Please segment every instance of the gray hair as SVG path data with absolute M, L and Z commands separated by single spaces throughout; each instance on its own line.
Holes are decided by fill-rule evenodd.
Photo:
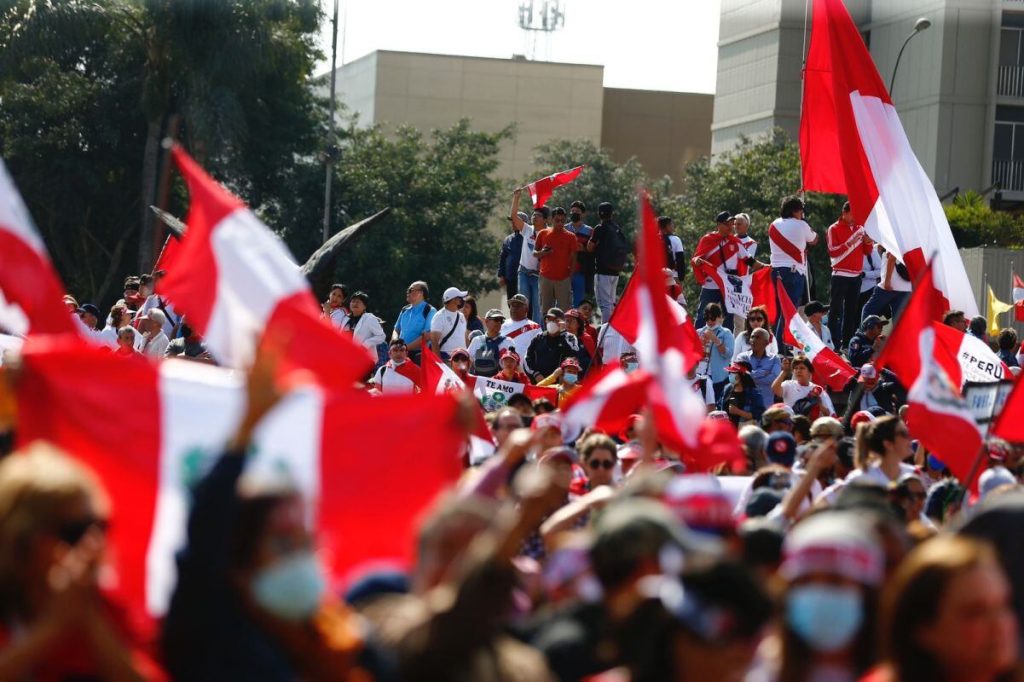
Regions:
M 765 336 L 766 340 L 770 339 L 770 333 L 767 329 L 763 327 L 752 329 L 749 336 L 752 340 L 756 336 Z
M 768 433 L 761 428 L 751 423 L 740 428 L 738 436 L 745 446 L 749 455 L 754 456 L 765 456 L 768 439 Z
M 749 226 L 751 222 L 749 215 L 745 213 L 738 213 L 734 215 L 734 219 L 739 220 L 743 220 Z

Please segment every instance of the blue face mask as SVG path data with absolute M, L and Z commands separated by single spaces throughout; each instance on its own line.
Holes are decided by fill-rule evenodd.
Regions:
M 575 373 L 567 373 L 563 375 L 563 379 L 564 383 L 572 385 L 577 383 L 578 377 Z
M 282 619 L 290 621 L 300 621 L 312 616 L 319 606 L 326 590 L 326 583 L 321 566 L 313 552 L 305 551 L 296 553 L 278 561 L 263 569 L 253 578 L 251 585 L 252 594 L 255 601 L 261 608 Z
M 625 370 L 627 373 L 631 373 L 635 371 L 639 368 L 639 364 L 636 362 L 627 362 L 625 365 Z
M 856 587 L 841 587 L 829 585 L 809 584 L 793 588 L 788 594 L 786 608 L 786 620 L 789 627 L 807 644 L 816 651 L 826 653 L 836 651 L 848 645 L 856 635 L 863 621 L 863 603 L 861 591 Z

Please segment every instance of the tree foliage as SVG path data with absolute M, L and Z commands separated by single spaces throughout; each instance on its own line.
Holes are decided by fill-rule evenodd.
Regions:
M 1019 248 L 1024 246 L 1024 217 L 1016 214 L 992 210 L 985 202 L 983 197 L 972 189 L 964 194 L 957 196 L 950 205 L 945 206 L 946 216 L 958 245 L 962 248 L 966 248 L 991 245 L 1006 248 Z
M 348 285 L 351 292 L 361 288 L 372 296 L 371 310 L 387 317 L 404 304 L 407 285 L 418 278 L 427 281 L 434 297 L 450 285 L 480 293 L 493 286 L 493 268 L 499 240 L 487 230 L 487 221 L 493 214 L 501 193 L 501 183 L 495 178 L 500 144 L 511 136 L 511 128 L 495 133 L 474 132 L 466 119 L 449 129 L 434 131 L 427 135 L 406 126 L 389 135 L 380 127 L 358 128 L 353 124 L 345 131 L 341 159 L 335 168 L 340 199 L 334 207 L 334 223 L 338 228 L 389 205 L 393 209 L 385 224 L 367 233 L 340 261 L 337 277 Z M 281 232 L 300 261 L 319 246 L 319 204 L 301 221 L 294 221 Z M 303 207 L 285 202 L 268 219 L 273 224 L 283 224 L 284 213 L 303 211 Z M 322 177 L 318 177 L 317 191 L 322 192 Z M 300 193 L 310 196 L 308 188 Z

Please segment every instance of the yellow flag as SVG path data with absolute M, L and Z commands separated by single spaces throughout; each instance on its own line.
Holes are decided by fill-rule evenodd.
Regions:
M 988 303 L 987 312 L 988 332 L 991 337 L 997 336 L 1001 328 L 998 319 L 999 315 L 1012 309 L 1013 305 L 1001 301 L 997 299 L 990 285 L 988 285 Z

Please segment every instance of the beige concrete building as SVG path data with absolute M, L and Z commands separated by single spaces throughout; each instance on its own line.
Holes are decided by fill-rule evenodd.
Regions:
M 1014 202 L 1024 199 L 1024 0 L 844 0 L 866 41 L 883 81 L 890 82 L 900 48 L 921 16 L 932 23 L 909 42 L 900 62 L 892 97 L 914 150 L 940 195 L 969 189 L 982 190 L 999 181 L 1004 188 L 1003 198 Z M 733 147 L 741 135 L 759 135 L 779 125 L 795 139 L 799 121 L 802 55 L 805 47 L 804 0 L 721 0 L 718 77 L 714 108 L 712 154 L 718 154 Z
M 585 139 L 609 149 L 618 162 L 635 155 L 650 175 L 668 175 L 677 180 L 688 161 L 710 154 L 712 95 L 603 88 L 603 66 L 530 61 L 520 58 L 500 59 L 387 51 L 377 51 L 337 69 L 337 96 L 364 125 L 381 124 L 388 128 L 408 124 L 422 130 L 450 127 L 462 117 L 470 118 L 475 128 L 493 132 L 515 123 L 516 139 L 506 144 L 499 155 L 501 176 L 519 180 L 534 171 L 534 148 L 556 138 Z

